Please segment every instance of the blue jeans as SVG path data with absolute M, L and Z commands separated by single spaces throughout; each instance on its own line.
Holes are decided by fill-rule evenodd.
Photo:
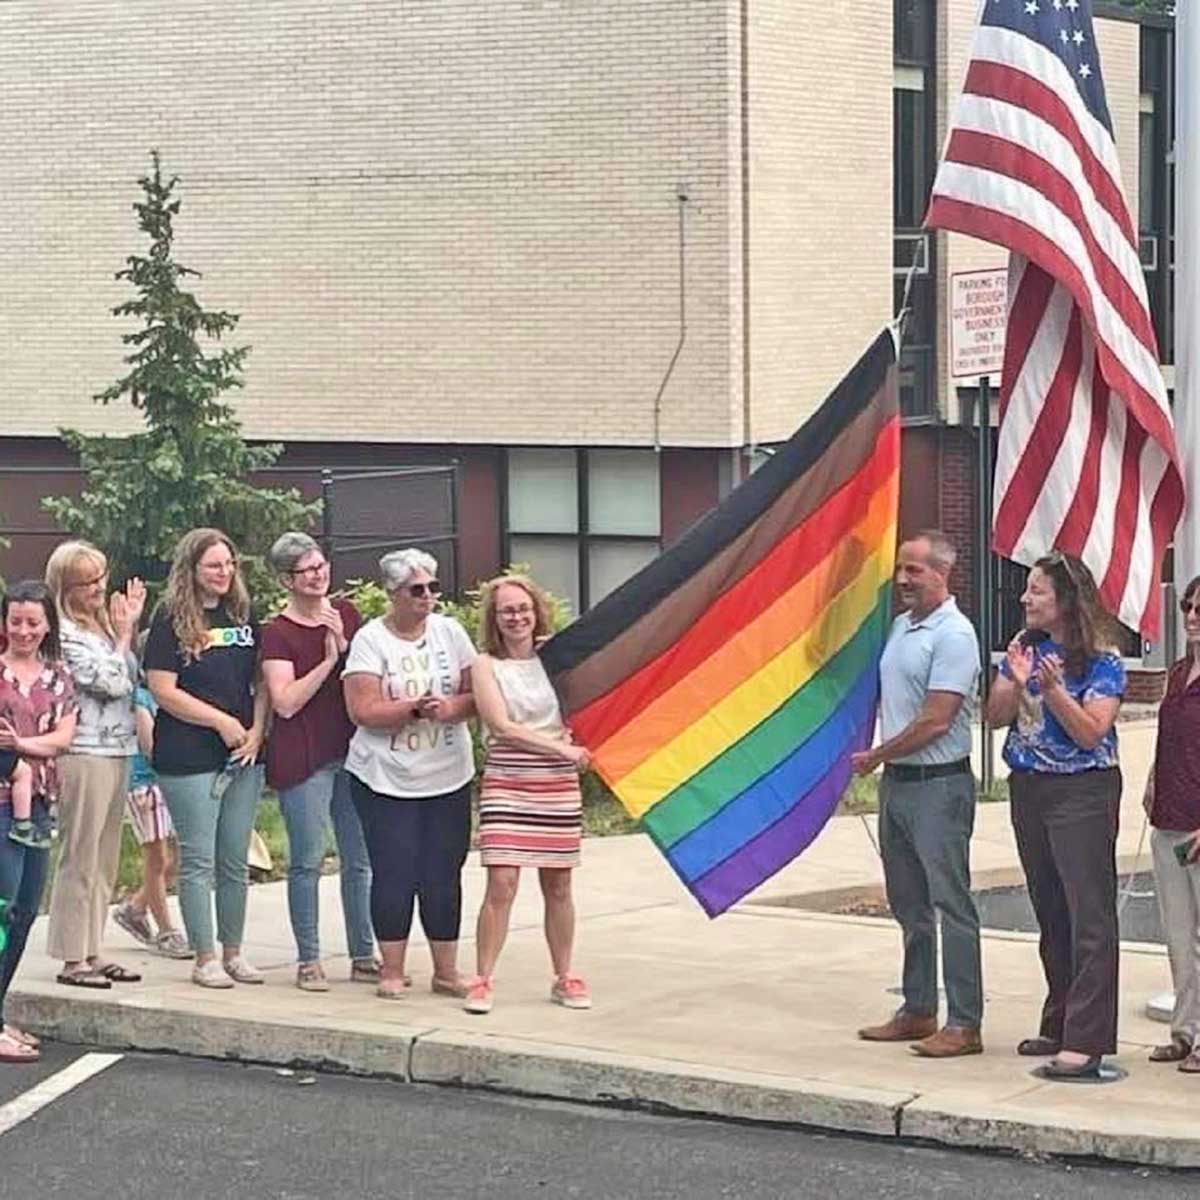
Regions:
M 197 954 L 211 954 L 215 950 L 211 896 L 216 879 L 216 938 L 225 946 L 241 946 L 244 931 L 248 877 L 247 855 L 257 806 L 263 788 L 263 767 L 255 766 L 239 770 L 220 796 L 213 793 L 220 773 L 210 772 L 188 775 L 160 775 L 159 782 L 179 840 L 180 858 L 178 887 L 180 908 L 189 943 Z
M 8 836 L 12 822 L 11 805 L 0 806 L 0 896 L 9 906 L 3 919 L 7 921 L 7 944 L 0 958 L 0 1024 L 3 1020 L 4 1002 L 12 979 L 22 957 L 30 930 L 39 910 L 49 863 L 49 850 L 33 849 L 10 841 Z
M 349 778 L 338 762 L 324 765 L 299 784 L 279 791 L 279 802 L 289 841 L 288 900 L 290 919 L 301 963 L 320 959 L 318 912 L 320 869 L 326 846 L 326 832 L 331 823 L 340 861 L 342 903 L 348 949 L 351 959 L 372 959 L 374 946 L 369 906 L 371 874 L 362 827 L 350 797 Z

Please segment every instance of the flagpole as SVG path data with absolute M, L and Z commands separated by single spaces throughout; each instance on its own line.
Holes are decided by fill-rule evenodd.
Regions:
M 1200 340 L 1200 108 L 1200 4 L 1196 0 L 1186 0 L 1175 8 L 1175 229 L 1175 366 L 1174 419 L 1188 503 L 1174 541 L 1176 595 L 1182 596 L 1184 585 L 1200 572 Z

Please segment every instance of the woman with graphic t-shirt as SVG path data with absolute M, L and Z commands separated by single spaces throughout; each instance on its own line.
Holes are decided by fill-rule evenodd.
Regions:
M 267 691 L 258 684 L 259 636 L 232 542 L 217 529 L 201 528 L 186 533 L 176 548 L 163 602 L 154 617 L 144 655 L 145 679 L 160 708 L 155 718 L 153 762 L 180 844 L 179 901 L 188 940 L 197 955 L 192 982 L 211 989 L 263 982 L 263 976 L 242 955 L 248 873 L 247 855 L 264 773 L 258 762 L 267 716 Z M 216 959 L 212 909 L 214 863 L 216 882 L 216 937 L 223 945 L 222 962 Z
M 471 739 L 465 722 L 475 714 L 470 675 L 476 652 L 465 630 L 456 621 L 433 611 L 440 591 L 434 558 L 416 549 L 392 552 L 380 560 L 383 585 L 391 600 L 387 614 L 365 624 L 353 637 L 343 673 L 347 709 L 357 728 L 345 759 L 353 801 L 360 817 L 372 869 L 371 917 L 383 961 L 377 994 L 386 999 L 401 999 L 409 982 L 405 974 L 405 957 L 416 898 L 433 959 L 432 991 L 462 998 L 467 990 L 456 966 L 461 909 L 461 872 L 470 842 L 470 786 L 474 773 Z
M 1115 639 L 1114 624 L 1102 608 L 1093 576 L 1081 560 L 1056 552 L 1033 565 L 1022 598 L 1026 628 L 1011 642 L 989 695 L 988 720 L 995 726 L 1010 725 L 1003 756 L 1010 769 L 1011 815 L 1018 851 L 1040 930 L 1040 952 L 1048 988 L 1038 1035 L 1020 1042 L 1019 1055 L 1054 1057 L 1042 1070 L 1049 1079 L 1099 1078 L 1103 1055 L 1116 1052 L 1118 997 L 1118 935 L 1115 852 L 1122 782 L 1118 762 L 1115 723 L 1126 684 L 1122 659 L 1110 647 Z

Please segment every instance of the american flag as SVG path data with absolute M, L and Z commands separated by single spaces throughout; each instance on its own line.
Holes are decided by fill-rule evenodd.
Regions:
M 1123 622 L 1155 638 L 1160 622 L 1159 571 L 1182 510 L 1184 487 L 1139 257 L 1137 233 L 1123 196 L 1089 0 L 984 0 L 968 72 L 936 180 L 926 225 L 976 236 L 1010 249 L 1009 304 L 995 482 L 994 551 L 1027 564 L 1053 548 L 1080 556 L 1095 574 L 1105 603 Z

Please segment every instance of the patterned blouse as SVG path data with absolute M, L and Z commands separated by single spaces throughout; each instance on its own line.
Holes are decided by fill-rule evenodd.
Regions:
M 51 732 L 68 716 L 78 714 L 78 705 L 71 676 L 63 663 L 57 661 L 44 664 L 41 673 L 27 691 L 7 666 L 0 662 L 0 716 L 13 725 L 19 737 L 31 737 Z M 56 802 L 58 795 L 58 774 L 54 758 L 29 758 L 33 773 L 33 791 L 48 803 Z M 7 781 L 0 781 L 0 806 L 10 803 L 10 787 Z
M 71 675 L 79 705 L 79 718 L 75 736 L 68 752 L 110 757 L 131 757 L 137 750 L 133 694 L 138 673 L 137 662 L 131 653 L 117 649 L 106 637 L 81 627 L 65 617 L 60 625 L 63 659 Z
M 1009 729 L 1002 756 L 1012 770 L 1056 774 L 1072 774 L 1084 771 L 1114 767 L 1119 763 L 1115 724 L 1095 748 L 1084 748 L 1073 740 L 1044 701 L 1039 681 L 1035 676 L 1021 693 L 1017 719 Z M 1078 676 L 1064 674 L 1063 684 L 1067 693 L 1081 705 L 1097 698 L 1122 696 L 1126 687 L 1126 673 L 1121 658 L 1114 652 L 1102 651 L 1087 661 L 1084 672 Z M 1065 647 L 1047 639 L 1034 649 L 1035 669 L 1049 655 L 1065 658 Z M 1000 671 L 1007 679 L 1013 677 L 1006 661 L 1001 663 Z

